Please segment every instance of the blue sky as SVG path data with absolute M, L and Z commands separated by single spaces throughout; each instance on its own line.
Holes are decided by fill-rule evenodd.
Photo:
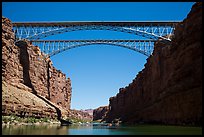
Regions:
M 119 47 L 115 47 L 107 45 L 102 46 L 98 45 L 93 45 L 91 46 L 75 48 L 61 53 L 51 57 L 54 66 L 62 71 L 66 76 L 71 78 L 72 84 L 72 94 L 71 109 L 83 109 L 96 108 L 100 106 L 108 105 L 109 101 L 109 97 L 115 96 L 118 92 L 120 87 L 124 87 L 131 83 L 139 71 L 143 70 L 147 57 L 134 51 Z M 181 21 L 187 16 L 194 2 L 2 2 L 2 15 L 14 22 L 33 21 Z M 121 32 L 101 31 L 95 31 L 76 31 L 49 37 L 45 39 L 135 39 L 138 37 L 131 34 L 126 34 Z

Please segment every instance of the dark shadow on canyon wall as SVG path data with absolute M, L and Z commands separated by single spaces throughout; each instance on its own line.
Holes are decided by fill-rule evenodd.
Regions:
M 15 44 L 19 47 L 20 51 L 19 60 L 20 58 L 20 64 L 22 65 L 23 69 L 23 82 L 24 84 L 32 89 L 32 93 L 37 96 L 37 97 L 41 99 L 51 106 L 55 108 L 57 113 L 57 118 L 61 123 L 65 121 L 66 120 L 61 119 L 61 110 L 45 98 L 37 94 L 37 92 L 32 84 L 32 82 L 30 78 L 29 70 L 30 66 L 29 55 L 27 48 L 28 44 L 27 45 L 26 41 L 20 41 Z M 49 75 L 49 67 L 47 68 L 48 76 L 48 90 L 49 97 L 50 99 L 50 94 L 49 85 L 50 87 L 49 80 L 50 76 Z M 49 66 L 49 64 L 46 65 Z
M 20 51 L 19 57 L 20 61 L 21 66 L 22 64 L 23 70 L 23 84 L 24 84 L 32 89 L 33 93 L 34 94 L 36 95 L 37 93 L 34 88 L 31 82 L 29 71 L 30 67 L 29 55 L 27 49 L 27 43 L 24 41 L 20 41 L 15 44 L 19 47 Z
M 50 69 L 49 71 L 50 67 L 50 59 L 47 63 L 46 61 L 47 65 L 47 84 L 48 96 L 49 101 L 50 99 Z

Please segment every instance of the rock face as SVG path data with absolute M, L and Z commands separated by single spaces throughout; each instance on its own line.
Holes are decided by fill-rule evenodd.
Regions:
M 93 109 L 84 109 L 86 110 L 81 109 L 80 111 L 85 112 L 92 116 L 93 116 Z
M 196 125 L 201 125 L 202 113 L 202 46 L 201 42 L 202 32 L 202 2 L 194 4 L 190 12 L 185 20 L 177 25 L 175 31 L 172 42 L 168 44 L 163 44 L 161 40 L 158 40 L 155 44 L 153 55 L 148 58 L 144 68 L 137 76 L 129 86 L 120 89 L 117 95 L 109 99 L 109 110 L 105 119 L 108 122 L 118 119 L 125 123 L 136 123 L 140 122 L 153 123 L 183 125 L 183 124 Z
M 50 97 L 49 97 L 51 101 L 62 107 L 67 109 L 68 110 L 70 109 L 71 99 L 71 82 L 70 78 L 66 79 L 65 73 L 64 75 L 61 71 L 56 70 L 53 66 L 50 65 L 50 71 L 49 69 L 50 75 L 50 83 L 49 85 Z
M 87 121 L 91 122 L 93 118 L 92 114 L 91 116 L 88 112 L 86 112 L 79 110 L 71 109 L 69 115 L 69 117 L 73 119 L 77 119 L 85 121 Z
M 53 118 L 51 119 L 57 118 L 57 113 L 54 107 L 50 106 L 50 105 L 37 97 L 35 95 L 31 93 L 32 91 L 32 89 L 26 86 L 18 87 L 13 86 L 3 81 L 2 84 L 2 115 L 16 115 L 22 117 L 31 117 L 42 118 L 46 117 Z
M 61 72 L 52 66 L 52 63 L 49 57 L 47 57 L 40 51 L 39 47 L 32 45 L 30 42 L 26 41 L 17 42 L 15 46 L 14 41 L 14 34 L 12 31 L 12 25 L 11 21 L 6 18 L 2 17 L 2 80 L 4 83 L 4 87 L 10 86 L 14 89 L 20 89 L 23 91 L 30 92 L 34 94 L 42 97 L 46 100 L 57 105 L 61 109 L 68 111 L 70 110 L 71 96 L 71 82 L 70 78 L 66 79 L 66 75 Z M 2 105 L 6 108 L 10 105 L 25 107 L 26 103 L 27 102 L 23 102 L 23 98 L 27 96 L 26 95 L 21 99 L 18 95 L 17 98 L 21 101 L 17 101 L 17 105 L 11 98 L 7 97 L 4 98 L 4 93 L 3 95 Z M 45 110 L 40 107 L 38 107 L 31 103 L 28 108 L 31 110 L 35 108 L 35 111 L 41 112 Z M 17 110 L 8 110 L 2 109 L 2 114 L 6 114 L 11 111 L 15 111 Z M 2 92 L 12 92 L 11 90 L 9 91 L 5 88 Z M 12 101 L 14 104 L 10 104 Z M 54 109 L 53 112 L 57 112 Z M 13 113 L 19 113 L 15 112 Z M 30 93 L 29 94 L 30 97 Z
M 102 106 L 98 108 L 93 110 L 93 120 L 102 120 L 105 118 L 107 111 L 108 113 L 108 108 L 110 107 L 107 106 Z

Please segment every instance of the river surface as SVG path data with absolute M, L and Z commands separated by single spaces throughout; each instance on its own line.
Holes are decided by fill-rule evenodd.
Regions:
M 98 124 L 83 124 L 81 125 L 62 126 L 56 125 L 16 125 L 2 126 L 2 134 L 5 135 L 202 135 L 202 127 L 191 127 L 173 126 L 169 126 L 149 125 L 145 125 L 125 126 L 116 126 L 118 127 L 112 126 L 112 127 L 104 125 Z

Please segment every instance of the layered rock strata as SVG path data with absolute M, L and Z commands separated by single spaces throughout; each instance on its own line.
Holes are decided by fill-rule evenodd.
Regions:
M 56 115 L 57 110 L 54 106 L 60 109 L 62 114 L 68 115 L 68 111 L 70 110 L 71 96 L 71 81 L 69 77 L 67 80 L 65 74 L 53 67 L 52 63 L 49 57 L 45 56 L 40 50 L 38 46 L 35 46 L 27 40 L 14 43 L 15 38 L 14 34 L 12 30 L 12 24 L 10 20 L 2 16 L 2 86 L 4 87 L 2 90 L 2 114 L 6 115 L 14 113 L 14 114 L 23 115 L 19 112 L 25 113 L 29 116 L 35 116 L 34 113 L 40 113 L 39 116 L 49 115 Z M 37 102 L 42 102 L 42 98 L 45 102 L 42 106 Z M 50 111 L 50 114 L 46 113 Z M 33 96 L 36 95 L 36 97 Z
M 192 125 L 201 125 L 202 113 L 202 45 L 201 41 L 202 33 L 202 1 L 194 4 L 186 19 L 185 19 L 176 26 L 175 33 L 171 43 L 165 44 L 160 40 L 156 41 L 153 53 L 148 59 L 144 69 L 138 73 L 138 74 L 131 84 L 124 88 L 120 89 L 117 95 L 109 99 L 109 111 L 106 116 L 106 121 L 110 122 L 115 119 L 119 119 L 125 123 L 153 123 L 168 124 L 181 125 L 185 124 Z

